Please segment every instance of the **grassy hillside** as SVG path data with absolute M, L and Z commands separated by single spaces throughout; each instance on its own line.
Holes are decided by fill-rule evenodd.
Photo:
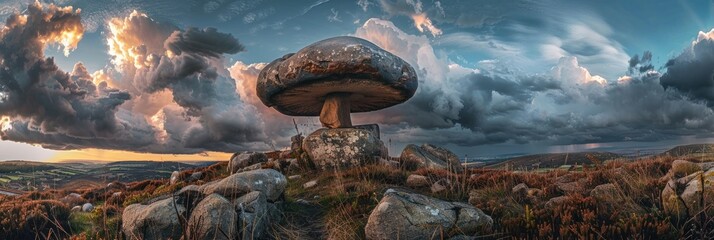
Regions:
M 173 171 L 196 168 L 196 165 L 177 162 L 131 161 L 87 163 L 66 162 L 60 163 L 51 163 L 27 161 L 5 161 L 0 163 L 0 188 L 25 191 L 49 189 L 53 188 L 57 189 L 66 188 L 74 189 L 98 187 L 112 181 L 129 182 L 151 179 L 169 178 Z
M 694 144 L 688 145 L 678 146 L 666 151 L 662 154 L 663 156 L 684 157 L 695 157 L 703 159 L 714 159 L 714 144 Z
M 487 168 L 496 169 L 525 170 L 544 169 L 551 169 L 560 167 L 564 165 L 576 165 L 599 164 L 593 161 L 593 159 L 604 161 L 622 158 L 622 156 L 614 153 L 606 152 L 580 152 L 576 153 L 563 153 L 541 154 L 529 155 L 512 158 L 507 160 L 489 165 L 486 166 Z

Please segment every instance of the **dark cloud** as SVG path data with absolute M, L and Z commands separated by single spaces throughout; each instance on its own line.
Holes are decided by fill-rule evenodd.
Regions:
M 539 74 L 524 74 L 505 67 L 499 61 L 484 61 L 475 69 L 459 66 L 439 57 L 425 37 L 406 34 L 387 21 L 371 19 L 355 33 L 359 37 L 363 37 L 403 58 L 417 70 L 421 82 L 416 95 L 406 103 L 377 112 L 356 116 L 357 121 L 369 121 L 382 123 L 386 137 L 400 143 L 428 142 L 464 146 L 505 143 L 510 144 L 538 143 L 543 144 L 573 144 L 621 141 L 657 141 L 678 136 L 695 135 L 705 131 L 714 130 L 714 110 L 697 101 L 691 101 L 677 91 L 660 86 L 660 73 L 649 67 L 652 56 L 649 52 L 637 57 L 631 74 L 616 81 L 610 81 L 592 74 L 580 65 L 577 57 L 563 57 L 547 72 Z
M 153 20 L 143 13 L 133 12 L 128 17 L 110 19 L 107 36 L 113 67 L 90 74 L 82 63 L 77 63 L 71 73 L 61 71 L 51 58 L 45 58 L 43 53 L 48 44 L 59 44 L 67 50 L 75 49 L 84 31 L 79 12 L 69 8 L 60 8 L 53 5 L 45 7 L 37 3 L 29 6 L 25 14 L 16 14 L 9 17 L 4 28 L 0 33 L 0 77 L 0 115 L 10 119 L 3 119 L 2 139 L 38 144 L 53 149 L 101 148 L 163 153 L 194 153 L 208 150 L 229 152 L 250 149 L 266 149 L 268 145 L 259 114 L 252 105 L 245 104 L 237 94 L 235 81 L 231 79 L 223 61 L 223 54 L 233 54 L 243 50 L 243 46 L 231 35 L 209 28 L 203 29 L 191 28 L 183 30 L 174 25 Z
M 235 81 L 231 79 L 222 59 L 223 54 L 234 54 L 243 50 L 243 46 L 230 34 L 222 33 L 213 28 L 199 29 L 174 30 L 170 35 L 165 36 L 166 29 L 178 29 L 174 26 L 167 26 L 142 14 L 133 14 L 126 18 L 115 21 L 116 25 L 109 36 L 110 41 L 122 42 L 118 45 L 121 49 L 114 51 L 115 59 L 124 59 L 124 62 L 116 62 L 116 67 L 126 81 L 137 87 L 136 94 L 141 96 L 160 94 L 164 91 L 170 91 L 172 100 L 176 106 L 169 105 L 162 107 L 155 119 L 164 131 L 159 141 L 167 147 L 221 151 L 228 152 L 257 147 L 264 148 L 268 146 L 261 119 L 254 106 L 245 104 L 237 94 Z M 143 48 L 150 45 L 162 45 L 161 49 L 151 53 L 133 50 Z M 149 35 L 138 41 L 126 40 L 126 36 Z M 144 31 L 158 29 L 157 33 Z
M 633 74 L 637 72 L 642 73 L 644 73 L 651 70 L 654 70 L 654 67 L 651 62 L 652 57 L 652 53 L 649 51 L 645 51 L 642 56 L 641 58 L 637 54 L 630 58 L 629 62 L 628 60 L 629 66 L 628 73 Z
M 196 28 L 190 28 L 184 31 L 174 31 L 164 43 L 164 47 L 176 54 L 181 54 L 185 52 L 189 54 L 196 54 L 216 58 L 224 54 L 235 54 L 244 50 L 243 45 L 239 44 L 237 39 L 230 34 L 218 32 L 216 28 L 208 28 L 200 30 Z
M 697 40 L 688 48 L 675 58 L 669 60 L 666 65 L 666 73 L 662 76 L 661 81 L 662 86 L 680 91 L 697 100 L 705 101 L 710 106 L 714 106 L 714 41 L 712 38 L 714 31 L 707 33 L 700 32 Z
M 0 103 L 0 114 L 23 122 L 22 127 L 35 129 L 38 133 L 59 135 L 74 138 L 88 138 L 109 137 L 123 128 L 115 116 L 116 108 L 130 98 L 128 93 L 101 85 L 95 86 L 91 77 L 81 63 L 77 64 L 72 75 L 59 69 L 52 58 L 45 58 L 43 52 L 48 43 L 65 44 L 64 49 L 73 48 L 79 40 L 83 31 L 78 11 L 68 8 L 61 8 L 51 5 L 45 8 L 36 3 L 28 6 L 26 14 L 14 14 L 7 19 L 6 26 L 0 33 L 0 91 L 5 98 Z M 13 140 L 14 135 L 3 132 L 2 139 Z M 19 127 L 14 130 L 23 131 Z

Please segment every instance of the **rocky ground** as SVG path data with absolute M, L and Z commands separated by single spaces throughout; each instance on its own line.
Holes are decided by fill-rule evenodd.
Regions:
M 202 168 L 173 173 L 170 179 L 125 183 L 112 183 L 103 187 L 70 192 L 53 190 L 0 198 L 0 235 L 12 239 L 273 239 L 485 239 L 505 238 L 616 239 L 631 238 L 646 239 L 714 238 L 714 162 L 701 162 L 696 158 L 654 157 L 633 162 L 613 161 L 587 166 L 581 171 L 519 172 L 488 169 L 464 169 L 454 162 L 453 153 L 434 145 L 409 146 L 400 158 L 382 159 L 372 164 L 337 170 L 326 170 L 293 152 L 237 154 L 229 161 Z

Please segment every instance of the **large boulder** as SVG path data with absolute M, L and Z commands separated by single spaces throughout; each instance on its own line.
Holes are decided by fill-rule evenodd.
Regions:
M 242 172 L 231 175 L 221 180 L 200 186 L 200 191 L 207 195 L 214 193 L 217 193 L 229 199 L 234 199 L 253 191 L 259 191 L 264 193 L 270 201 L 274 201 L 281 197 L 287 184 L 287 180 L 283 174 L 273 169 L 260 169 L 255 171 Z
M 404 162 L 416 163 L 419 167 L 434 168 L 448 169 L 455 172 L 460 172 L 464 170 L 457 155 L 447 149 L 429 144 L 424 144 L 421 146 L 417 146 L 413 144 L 410 144 L 405 147 L 400 156 L 400 159 Z
M 706 203 L 714 202 L 714 169 L 710 163 L 702 163 L 698 164 L 685 161 L 677 160 L 672 163 L 672 167 L 667 176 L 670 178 L 661 193 L 661 199 L 663 208 L 665 212 L 678 219 L 683 220 L 693 217 L 701 213 L 706 209 L 706 214 L 710 215 L 714 214 L 714 209 L 710 208 L 706 208 Z M 686 172 L 691 174 L 683 176 Z
M 229 162 L 228 167 L 230 173 L 235 173 L 239 170 L 249 166 L 254 165 L 260 163 L 268 162 L 268 158 L 266 154 L 258 152 L 245 152 L 243 153 L 237 153 L 232 156 Z
M 376 207 L 369 216 L 365 231 L 367 239 L 442 239 L 454 235 L 461 234 L 476 235 L 481 230 L 492 227 L 493 221 L 491 217 L 469 204 L 456 202 L 449 202 L 414 193 L 410 193 L 389 189 Z
M 236 239 L 238 235 L 238 215 L 234 208 L 233 204 L 224 197 L 217 194 L 211 194 L 198 203 L 192 213 L 188 222 L 188 231 L 189 239 L 223 239 L 227 240 L 232 239 Z
M 171 239 L 179 239 L 182 235 L 182 228 L 179 219 L 179 215 L 183 215 L 187 212 L 185 207 L 174 203 L 174 198 L 168 198 L 153 203 L 149 205 L 133 204 L 126 207 L 122 215 L 122 230 L 127 239 L 136 240 Z
M 234 208 L 238 211 L 239 217 L 238 228 L 241 239 L 263 239 L 265 236 L 271 222 L 278 220 L 277 216 L 279 215 L 275 206 L 267 201 L 266 195 L 261 192 L 253 191 L 239 198 L 234 201 Z
M 407 186 L 412 187 L 423 187 L 428 186 L 431 184 L 430 183 L 427 177 L 426 177 L 422 175 L 412 174 L 408 176 L 406 183 Z
M 361 166 L 370 163 L 375 163 L 379 157 L 386 157 L 387 153 L 386 148 L 381 140 L 369 130 L 353 128 L 344 128 L 328 129 L 324 128 L 318 130 L 307 136 L 303 142 L 302 148 L 319 168 L 323 169 L 346 168 L 357 166 Z

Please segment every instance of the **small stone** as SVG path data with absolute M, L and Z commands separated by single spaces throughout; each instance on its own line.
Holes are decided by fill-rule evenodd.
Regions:
M 549 209 L 553 209 L 557 206 L 562 205 L 568 198 L 565 196 L 559 196 L 550 199 L 545 203 L 545 207 Z
M 303 188 L 308 189 L 313 187 L 317 185 L 317 181 L 316 180 L 312 180 L 312 181 L 307 182 L 303 184 Z
M 203 173 L 199 171 L 200 172 L 195 172 L 191 174 L 189 178 L 189 182 L 194 182 L 202 179 L 203 175 Z
M 412 187 L 422 187 L 429 186 L 429 181 L 425 176 L 414 174 L 410 174 L 412 175 L 409 175 L 406 182 L 407 186 Z
M 520 183 L 512 188 L 512 193 L 517 196 L 520 197 L 524 197 L 526 196 L 529 189 L 529 187 L 524 183 Z
M 94 210 L 94 206 L 90 203 L 86 203 L 82 205 L 82 211 L 85 212 L 90 212 Z
M 301 176 L 299 175 L 292 175 L 287 178 L 290 180 L 295 180 L 300 179 Z
M 230 173 L 235 173 L 249 166 L 254 165 L 260 163 L 268 162 L 268 158 L 266 154 L 257 152 L 245 152 L 243 153 L 237 153 L 232 156 L 229 162 L 228 167 Z
M 182 179 L 180 179 L 180 172 L 176 171 L 173 171 L 170 178 L 170 185 L 173 185 L 179 182 L 180 181 L 182 181 Z

